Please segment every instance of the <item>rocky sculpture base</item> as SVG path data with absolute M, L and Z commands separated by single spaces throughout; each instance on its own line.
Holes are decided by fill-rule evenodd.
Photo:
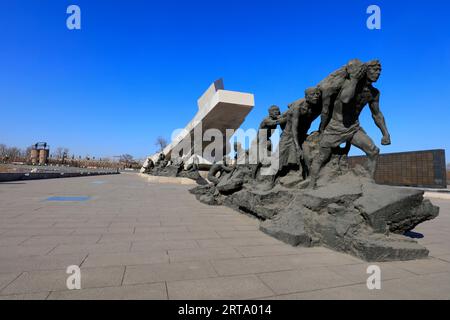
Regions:
M 260 230 L 293 246 L 325 246 L 338 251 L 348 253 L 367 261 L 411 260 L 427 257 L 429 251 L 414 240 L 404 234 L 422 222 L 438 217 L 439 208 L 431 204 L 429 200 L 423 199 L 423 192 L 418 190 L 378 185 L 373 182 L 362 167 L 338 169 L 331 163 L 324 167 L 316 189 L 307 189 L 307 181 L 302 181 L 295 172 L 280 179 L 273 189 L 264 188 L 264 180 L 260 178 L 253 182 L 246 182 L 245 171 L 237 170 L 238 177 L 233 178 L 235 172 L 228 176 L 223 177 L 217 186 L 209 185 L 199 186 L 191 190 L 201 202 L 212 205 L 226 205 L 241 212 L 255 216 L 261 220 Z
M 144 173 L 155 176 L 168 177 L 176 177 L 187 178 L 193 180 L 200 185 L 207 185 L 207 181 L 201 176 L 198 170 L 194 170 L 188 171 L 189 170 L 184 170 L 182 166 L 178 165 L 170 165 L 163 167 L 156 167 L 149 170 Z

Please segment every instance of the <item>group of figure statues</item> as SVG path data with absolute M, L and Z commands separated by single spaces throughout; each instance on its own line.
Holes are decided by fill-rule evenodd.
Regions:
M 235 158 L 233 162 L 226 157 L 212 164 L 205 180 L 199 185 L 189 190 L 200 202 L 211 205 L 226 205 L 242 213 L 251 215 L 261 219 L 260 230 L 280 240 L 293 245 L 312 246 L 323 245 L 341 252 L 347 252 L 367 261 L 411 260 L 428 256 L 427 249 L 405 235 L 420 223 L 438 216 L 439 208 L 423 197 L 423 191 L 399 188 L 376 184 L 373 179 L 380 150 L 360 125 L 359 117 L 366 104 L 370 108 L 373 120 L 382 132 L 381 145 L 389 145 L 391 141 L 384 117 L 379 108 L 380 91 L 372 85 L 379 79 L 382 64 L 377 60 L 366 62 L 354 59 L 322 80 L 317 86 L 306 89 L 304 97 L 288 105 L 288 109 L 282 113 L 279 107 L 274 105 L 269 108 L 267 116 L 261 121 L 257 137 L 246 151 L 238 142 L 234 143 Z M 169 162 L 162 153 L 156 162 L 150 162 L 146 170 L 154 175 L 200 177 L 198 165 L 185 166 L 182 160 L 172 157 Z M 359 167 L 349 168 L 347 158 L 351 146 L 355 146 L 367 154 L 366 168 Z M 277 149 L 273 145 L 271 139 L 277 127 L 282 131 Z M 321 121 L 317 131 L 309 132 L 316 119 Z
M 329 75 L 316 86 L 306 89 L 304 97 L 290 104 L 287 111 L 282 113 L 279 107 L 274 105 L 269 108 L 269 114 L 261 123 L 258 129 L 266 131 L 267 136 L 257 143 L 258 148 L 266 148 L 268 153 L 272 152 L 271 135 L 279 127 L 282 131 L 278 148 L 278 170 L 271 175 L 271 186 L 275 183 L 277 178 L 285 175 L 291 171 L 298 171 L 308 188 L 316 188 L 317 182 L 321 169 L 334 154 L 342 157 L 347 155 L 352 145 L 359 148 L 368 155 L 367 168 L 369 175 L 373 178 L 379 153 L 379 149 L 359 124 L 359 115 L 365 106 L 369 105 L 375 123 L 381 130 L 383 137 L 381 141 L 381 145 L 387 145 L 391 143 L 389 133 L 382 113 L 379 107 L 380 92 L 373 85 L 379 78 L 381 71 L 381 64 L 377 59 L 364 63 L 357 59 L 353 59 L 344 66 Z M 213 166 L 209 175 L 211 183 L 217 184 L 219 180 L 216 176 L 218 172 L 227 173 L 231 171 L 225 163 Z M 312 124 L 320 116 L 320 125 L 317 131 L 308 134 Z M 256 178 L 257 173 L 264 164 L 259 158 L 257 165 L 253 167 L 252 176 Z
M 144 173 L 156 176 L 180 177 L 187 178 L 194 180 L 199 184 L 206 184 L 206 181 L 200 176 L 199 171 L 199 159 L 197 155 L 193 155 L 189 164 L 185 164 L 181 157 L 174 157 L 170 160 L 168 160 L 162 151 L 158 156 L 156 163 L 150 158 L 147 159 L 147 163 L 145 167 Z
M 273 187 L 280 178 L 292 172 L 298 172 L 298 176 L 303 180 L 302 187 L 316 188 L 321 169 L 334 155 L 345 159 L 352 145 L 358 147 L 367 154 L 367 173 L 373 178 L 379 153 L 379 149 L 359 124 L 359 115 L 365 106 L 369 105 L 375 123 L 380 129 L 383 136 L 380 144 L 387 145 L 391 143 L 389 134 L 384 118 L 379 107 L 380 92 L 373 85 L 379 78 L 381 71 L 381 64 L 377 59 L 364 63 L 356 58 L 329 75 L 316 86 L 305 90 L 304 97 L 288 105 L 288 109 L 282 113 L 279 107 L 274 105 L 269 108 L 268 115 L 260 124 L 259 131 L 265 135 L 261 140 L 261 133 L 249 149 L 256 148 L 256 161 L 248 161 L 253 150 L 244 150 L 239 143 L 234 143 L 235 155 L 234 165 L 230 166 L 225 156 L 222 161 L 213 163 L 207 177 L 210 183 L 215 187 L 226 176 L 237 188 L 250 180 L 255 180 L 262 175 L 261 170 L 277 161 L 276 169 L 266 173 L 269 188 Z M 155 163 L 150 158 L 144 172 L 154 175 L 173 176 L 186 176 L 198 181 L 198 158 L 195 154 L 192 161 L 186 168 L 182 159 L 172 157 L 170 162 L 162 152 Z M 271 138 L 278 127 L 282 132 L 276 154 L 273 149 Z M 319 129 L 309 134 L 313 122 L 320 117 Z M 266 153 L 269 157 L 260 157 Z

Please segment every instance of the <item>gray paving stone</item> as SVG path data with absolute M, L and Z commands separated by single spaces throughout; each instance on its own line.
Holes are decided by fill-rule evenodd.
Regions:
M 187 230 L 192 232 L 205 231 L 236 231 L 235 226 L 221 226 L 201 225 L 195 225 L 193 226 L 186 226 Z
M 31 293 L 37 293 L 45 291 L 57 291 L 68 290 L 66 283 L 67 279 L 70 275 L 66 273 L 66 269 L 62 270 L 38 271 L 24 272 L 15 280 L 1 291 L 2 295 L 22 294 Z M 121 285 L 125 267 L 81 268 L 81 288 L 104 287 Z
M 153 284 L 137 285 L 111 287 L 86 289 L 56 292 L 52 292 L 48 298 L 50 300 L 163 300 L 167 299 L 167 291 L 164 283 L 155 283 Z
M 450 254 L 446 254 L 448 255 L 442 255 L 438 257 L 439 259 L 447 262 L 450 262 Z
M 214 231 L 201 231 L 191 232 L 187 231 L 189 232 L 182 232 L 176 233 L 178 232 L 165 233 L 164 235 L 164 239 L 167 240 L 191 240 L 212 239 L 216 239 L 221 237 Z
M 32 237 L 30 236 L 48 235 L 52 236 L 57 235 L 68 235 L 72 234 L 75 230 L 73 229 L 69 229 L 52 227 L 48 227 L 46 228 L 17 228 L 10 230 L 3 234 L 3 236 L 25 236 Z
M 232 227 L 237 231 L 250 231 L 259 230 L 259 222 L 252 225 L 238 225 Z
M 425 259 L 417 260 L 413 261 L 391 262 L 387 263 L 394 266 L 408 271 L 418 275 L 447 272 L 450 272 L 450 263 L 439 259 L 433 258 L 429 258 Z
M 44 255 L 51 251 L 55 246 L 51 245 L 35 246 L 25 246 L 15 245 L 13 246 L 5 246 L 1 247 L 0 252 L 0 259 L 11 259 L 15 257 L 27 256 L 40 255 Z
M 419 298 L 426 299 L 444 299 L 446 300 L 450 299 L 450 272 L 442 272 L 444 273 L 427 274 L 416 277 L 414 277 L 403 279 L 398 279 L 387 282 L 384 287 L 394 292 L 399 292 L 397 299 L 400 295 L 404 299 L 415 299 Z
M 137 241 L 132 243 L 131 251 L 143 251 L 162 250 L 179 249 L 183 249 L 200 248 L 195 240 L 161 240 L 159 241 Z
M 302 264 L 297 262 L 301 260 L 292 259 L 292 257 L 280 256 L 269 256 L 267 257 L 262 257 L 242 258 L 232 259 L 212 260 L 211 262 L 219 275 L 224 276 L 237 275 L 254 274 L 272 271 L 288 270 L 300 267 Z
M 183 233 L 188 232 L 188 230 L 186 226 L 182 226 L 164 227 L 147 227 L 137 226 L 134 233 L 137 234 L 143 234 L 164 233 Z
M 315 300 L 319 299 L 338 300 L 356 300 L 360 299 L 365 300 L 419 300 L 449 299 L 449 278 L 450 274 L 447 273 L 443 274 L 436 274 L 420 276 L 415 276 L 407 278 L 382 281 L 380 289 L 369 290 L 366 284 L 361 284 L 303 292 L 284 295 L 280 295 L 269 298 L 270 299 L 295 300 Z
M 362 264 L 331 266 L 326 267 L 332 271 L 352 281 L 359 282 L 366 282 L 370 274 L 367 273 L 367 268 L 372 265 L 376 265 L 380 268 L 381 276 L 381 281 L 400 278 L 405 278 L 410 277 L 415 275 L 408 271 L 394 266 L 386 263 L 363 263 Z
M 167 284 L 169 299 L 193 299 L 195 300 L 200 299 L 204 300 L 213 299 L 252 299 L 274 295 L 273 292 L 259 279 L 254 275 L 250 275 L 248 276 L 226 277 L 202 279 L 198 280 L 192 280 L 168 282 Z
M 56 254 L 77 254 L 82 253 L 86 254 L 101 253 L 113 253 L 130 252 L 131 242 L 125 242 L 123 243 L 115 243 L 111 244 L 107 243 L 91 244 L 64 244 L 56 246 L 49 254 L 51 255 Z
M 144 227 L 148 228 L 153 227 L 160 227 L 161 225 L 159 219 L 154 219 L 154 221 L 136 222 L 112 222 L 109 227 L 110 228 L 131 228 Z
M 269 300 L 387 300 L 398 299 L 399 295 L 393 295 L 385 290 L 369 290 L 366 285 L 358 284 L 359 285 L 354 285 L 325 289 L 302 292 L 289 294 L 279 295 L 267 298 Z
M 429 248 L 434 259 L 380 264 L 382 269 L 382 291 L 368 291 L 366 284 L 365 263 L 357 259 L 322 247 L 310 248 L 293 248 L 259 231 L 257 220 L 224 207 L 212 207 L 201 204 L 188 191 L 188 186 L 150 185 L 138 176 L 131 174 L 101 177 L 106 182 L 100 186 L 91 183 L 96 177 L 27 181 L 19 185 L 0 185 L 0 289 L 9 289 L 11 293 L 0 292 L 0 299 L 45 299 L 54 288 L 50 297 L 57 299 L 113 299 L 132 298 L 167 299 L 165 280 L 172 298 L 245 298 L 342 299 L 449 299 L 450 201 L 431 200 L 435 204 L 442 207 L 438 218 L 420 225 L 414 231 L 423 233 L 424 238 L 417 240 Z M 68 265 L 83 263 L 81 267 L 83 291 L 68 291 L 64 286 L 68 275 L 64 272 Z M 92 195 L 92 199 L 84 203 L 48 203 L 44 201 L 49 195 Z M 263 276 L 278 290 L 277 294 L 264 283 Z M 102 275 L 96 272 L 83 274 L 86 269 L 109 271 Z M 55 279 L 58 269 L 62 274 Z M 24 276 L 23 271 L 28 271 L 29 277 Z M 300 270 L 302 275 L 295 275 Z
M 124 279 L 123 284 L 132 284 L 147 283 L 165 281 L 185 280 L 217 277 L 217 274 L 211 264 L 207 261 L 191 261 L 187 262 L 164 264 L 143 265 L 135 266 L 129 266 L 127 267 Z
M 21 274 L 19 273 L 0 273 L 0 291 L 15 279 Z
M 1 235 L 0 238 L 0 248 L 3 246 L 9 246 L 18 245 L 24 242 L 31 237 L 29 236 L 13 236 Z
M 295 254 L 299 254 L 299 248 L 288 246 L 284 244 L 278 244 L 274 245 L 270 245 L 248 246 L 237 246 L 236 249 L 239 252 L 245 257 L 271 256 L 284 255 Z
M 257 230 L 253 230 L 249 231 L 218 231 L 217 233 L 223 238 L 246 238 L 257 237 L 261 237 L 262 233 L 261 231 Z
M 113 266 L 136 265 L 144 264 L 163 263 L 169 263 L 169 257 L 166 251 L 149 251 L 147 252 L 135 252 L 113 253 L 99 253 L 89 254 L 89 255 L 82 265 L 84 267 L 94 267 Z
M 211 260 L 212 263 L 217 271 L 221 275 L 255 274 L 273 271 L 289 270 L 316 266 L 337 265 L 353 264 L 357 262 L 344 256 L 340 256 L 333 253 L 314 253 L 310 254 L 304 253 L 305 254 L 274 256 L 254 257 L 235 259 Z
M 21 257 L 17 257 L 13 259 L 2 259 L 0 263 L 0 272 L 17 272 L 37 270 L 47 270 L 64 269 L 71 265 L 80 265 L 82 261 L 86 258 L 86 254 L 59 254 L 57 255 L 25 256 Z
M 171 262 L 192 261 L 203 260 L 220 259 L 241 257 L 242 255 L 233 248 L 199 248 L 197 249 L 170 250 L 168 250 L 169 257 Z
M 351 281 L 324 267 L 318 267 L 316 268 L 300 269 L 267 273 L 258 275 L 259 278 L 266 284 L 277 294 L 282 294 L 321 289 L 336 286 L 342 286 L 357 283 L 357 281 Z
M 1 295 L 0 293 L 0 300 L 44 300 L 49 296 L 50 292 L 41 292 L 39 293 L 26 294 L 10 295 Z
M 96 228 L 92 227 L 94 228 L 78 228 L 74 230 L 73 235 L 93 235 L 112 234 L 133 234 L 135 229 L 134 227 L 122 228 Z
M 434 243 L 426 245 L 427 249 L 430 250 L 430 256 L 437 257 L 444 255 L 449 255 L 450 253 L 450 246 L 448 242 L 443 242 L 439 243 Z
M 201 239 L 197 240 L 200 247 L 208 248 L 209 247 L 231 247 L 242 246 L 261 245 L 265 245 L 280 244 L 280 241 L 270 237 L 266 236 L 260 236 L 262 237 L 244 238 L 238 238 L 216 239 Z
M 110 234 L 102 235 L 100 241 L 99 239 L 98 243 L 110 243 L 108 244 L 119 242 L 123 243 L 126 242 L 149 241 L 158 241 L 165 240 L 164 235 L 163 233 L 156 233 L 152 234 Z
M 69 244 L 95 244 L 100 239 L 101 235 L 67 235 L 69 236 L 57 235 L 54 236 L 50 235 L 45 236 L 32 236 L 20 245 L 32 245 L 34 246 L 39 245 L 48 245 Z

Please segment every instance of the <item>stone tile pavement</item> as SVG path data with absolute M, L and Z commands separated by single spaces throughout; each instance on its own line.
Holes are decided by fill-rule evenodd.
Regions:
M 190 186 L 159 184 L 152 184 L 132 173 L 112 176 L 91 177 L 0 183 L 0 299 L 450 299 L 450 200 L 431 200 L 442 209 L 439 217 L 418 227 L 415 231 L 425 235 L 419 241 L 431 250 L 430 258 L 416 261 L 380 263 L 382 282 L 381 290 L 368 290 L 366 285 L 368 264 L 353 257 L 324 248 L 294 248 L 259 232 L 257 220 L 224 207 L 209 207 L 198 202 L 186 191 Z M 68 265 L 79 265 L 81 270 L 81 290 L 68 290 L 66 284 Z M 49 196 L 90 196 L 88 201 L 45 201 Z

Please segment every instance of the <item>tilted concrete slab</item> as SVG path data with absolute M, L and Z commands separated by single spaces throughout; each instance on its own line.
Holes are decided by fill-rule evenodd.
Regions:
M 224 138 L 224 154 L 226 154 L 226 145 L 228 142 L 226 138 L 226 130 L 231 129 L 235 130 L 238 129 L 254 106 L 254 94 L 225 90 L 221 78 L 210 85 L 209 87 L 197 101 L 199 110 L 192 120 L 186 126 L 172 141 L 169 145 L 164 148 L 163 152 L 169 160 L 173 150 L 179 151 L 181 146 L 186 146 L 181 152 L 187 164 L 191 161 L 187 155 L 196 154 L 199 158 L 201 164 L 210 164 L 213 159 L 207 159 L 203 158 L 203 149 L 212 142 L 208 141 L 202 142 L 200 146 L 194 148 L 194 132 L 203 134 L 210 129 L 216 129 L 220 131 Z M 148 158 L 156 161 L 159 153 L 156 153 Z M 144 164 L 143 169 L 148 165 L 148 159 Z M 203 140 L 196 137 L 199 141 Z

